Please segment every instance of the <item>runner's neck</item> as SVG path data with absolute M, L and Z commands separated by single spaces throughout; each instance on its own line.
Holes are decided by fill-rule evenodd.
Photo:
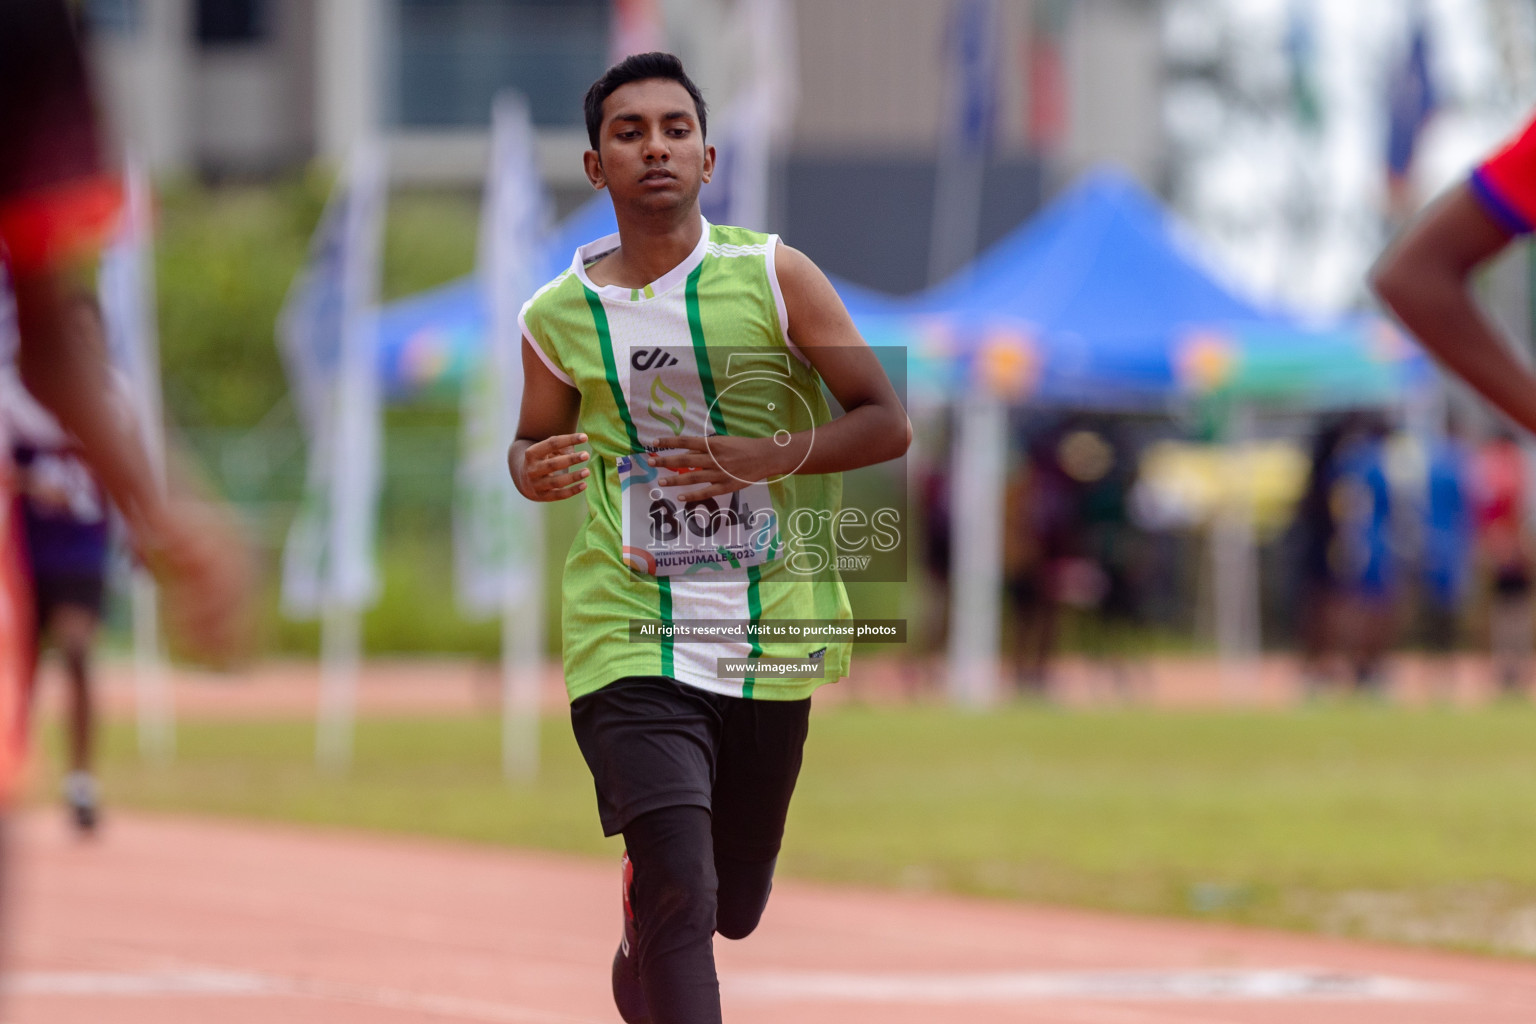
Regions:
M 587 268 L 587 276 L 595 285 L 628 288 L 642 288 L 658 280 L 689 258 L 699 244 L 704 222 L 695 202 L 680 216 L 669 215 L 665 221 L 660 221 L 653 215 L 618 215 L 620 246 Z

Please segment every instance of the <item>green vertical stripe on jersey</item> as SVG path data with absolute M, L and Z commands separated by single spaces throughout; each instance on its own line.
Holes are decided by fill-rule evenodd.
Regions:
M 699 280 L 704 264 L 702 263 L 687 277 L 685 295 L 686 311 L 703 397 L 709 408 L 712 425 L 716 434 L 723 435 L 727 434 L 723 413 L 719 406 L 702 325 L 698 295 Z
M 639 452 L 644 450 L 628 408 L 619 378 L 607 317 L 600 298 L 595 292 L 583 286 L 587 303 L 591 312 L 598 337 L 607 381 L 616 406 L 627 432 L 632 452 Z
M 660 619 L 669 624 L 672 618 L 671 576 L 656 577 L 660 596 Z M 671 677 L 675 676 L 673 641 L 669 633 L 663 637 L 661 645 L 661 675 Z
M 703 397 L 709 407 L 711 423 L 715 433 L 723 436 L 728 434 L 723 411 L 717 400 L 717 395 L 703 329 L 698 296 L 698 284 L 705 263 L 701 264 L 688 275 L 685 290 L 685 306 Z M 762 616 L 759 567 L 748 566 L 748 602 L 752 625 L 756 627 Z M 744 678 L 742 696 L 752 698 L 755 678 L 749 675 Z M 750 656 L 754 660 L 762 655 L 762 649 L 754 628 Z
M 594 326 L 597 332 L 607 381 L 632 446 L 631 451 L 637 453 L 644 450 L 629 410 L 618 375 L 617 365 L 607 318 L 599 295 L 583 286 L 585 296 L 593 317 Z M 659 577 L 659 619 L 670 625 L 672 617 L 671 582 L 668 577 Z M 674 662 L 673 641 L 669 634 L 665 634 L 661 646 L 661 674 L 667 676 L 674 675 Z
M 758 565 L 749 565 L 747 569 L 749 581 L 748 602 L 751 621 L 755 626 L 763 616 L 759 589 L 760 569 Z M 755 676 L 746 676 L 743 683 L 743 697 L 750 699 L 753 695 Z M 762 647 L 754 629 L 750 657 L 756 659 L 762 655 Z

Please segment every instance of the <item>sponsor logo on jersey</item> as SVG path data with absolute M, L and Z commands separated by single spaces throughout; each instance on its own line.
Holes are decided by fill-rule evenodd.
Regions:
M 638 371 L 645 371 L 663 368 L 678 364 L 678 359 L 674 356 L 670 355 L 662 348 L 636 349 L 631 356 L 631 367 Z
M 650 390 L 650 401 L 646 410 L 653 419 L 667 427 L 675 434 L 681 435 L 685 427 L 686 400 L 682 395 L 666 386 L 659 376 L 653 380 Z

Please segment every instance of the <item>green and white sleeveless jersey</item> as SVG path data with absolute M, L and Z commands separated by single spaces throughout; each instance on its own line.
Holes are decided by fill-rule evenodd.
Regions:
M 550 372 L 580 392 L 579 430 L 588 435 L 591 454 L 587 517 L 567 556 L 563 586 L 563 659 L 568 693 L 572 700 L 626 675 L 664 675 L 711 692 L 762 699 L 798 700 L 848 672 L 850 644 L 820 640 L 698 641 L 665 638 L 631 642 L 630 621 L 793 619 L 846 623 L 852 614 L 825 525 L 841 510 L 841 475 L 790 475 L 719 498 L 701 515 L 699 506 L 676 507 L 655 483 L 660 472 L 644 461 L 662 436 L 765 436 L 809 430 L 832 419 L 819 376 L 791 340 L 774 263 L 778 237 L 705 222 L 699 245 L 680 265 L 643 289 L 593 285 L 584 268 L 620 244 L 616 234 L 579 248 L 570 268 L 535 294 L 522 310 L 521 330 Z M 721 678 L 719 658 L 822 658 L 823 679 L 783 679 L 764 674 Z M 683 558 L 668 544 L 693 543 Z M 739 512 L 770 529 L 749 529 Z M 709 533 L 722 522 L 733 528 Z

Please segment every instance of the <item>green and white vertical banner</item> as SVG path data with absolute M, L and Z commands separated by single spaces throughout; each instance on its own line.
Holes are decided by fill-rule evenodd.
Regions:
M 153 207 L 150 183 L 141 162 L 131 154 L 125 165 L 125 202 L 118 228 L 102 252 L 98 280 L 98 294 L 110 359 L 126 389 L 148 458 L 161 488 L 165 486 L 165 451 L 155 295 L 153 244 Z M 138 565 L 132 572 L 131 596 L 134 646 L 134 671 L 138 737 L 142 756 L 167 762 L 174 754 L 174 703 L 160 648 L 157 589 L 148 569 Z
M 505 456 L 516 431 L 523 381 L 519 311 L 542 282 L 551 220 L 550 205 L 536 163 L 533 128 L 525 98 L 508 92 L 497 98 L 493 115 L 492 154 L 482 214 L 479 269 L 490 324 L 483 358 L 464 386 L 462 447 L 456 482 L 454 529 L 456 583 L 461 607 L 473 617 L 501 614 L 503 629 L 503 767 L 509 778 L 532 778 L 538 765 L 538 715 L 543 639 L 542 507 L 520 497 L 511 481 Z
M 384 159 L 376 144 L 366 143 L 355 152 L 333 192 L 311 243 L 308 261 L 291 288 L 278 322 L 278 341 L 309 447 L 305 492 L 286 541 L 281 595 L 286 614 L 322 618 L 322 677 L 316 754 L 323 766 L 339 769 L 349 762 L 362 611 L 376 596 L 375 542 L 382 440 L 380 387 L 377 370 L 377 296 L 386 187 Z

